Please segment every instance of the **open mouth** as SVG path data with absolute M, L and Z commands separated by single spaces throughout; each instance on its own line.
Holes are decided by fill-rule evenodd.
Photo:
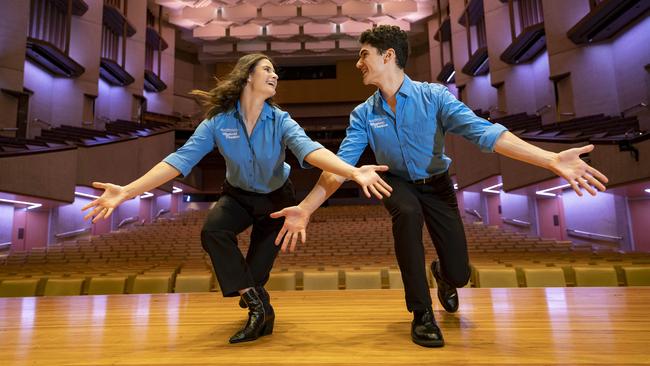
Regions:
M 267 81 L 267 84 L 275 88 L 277 85 L 277 83 L 273 81 L 269 81 L 268 83 Z

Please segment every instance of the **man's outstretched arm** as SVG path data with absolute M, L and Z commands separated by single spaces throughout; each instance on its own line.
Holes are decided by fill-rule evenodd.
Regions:
M 587 145 L 583 147 L 568 149 L 558 153 L 550 152 L 526 142 L 510 132 L 506 131 L 498 138 L 494 147 L 494 151 L 502 155 L 550 170 L 567 181 L 578 195 L 582 197 L 581 187 L 588 191 L 591 195 L 596 195 L 596 191 L 594 187 L 601 191 L 606 191 L 604 184 L 608 182 L 608 178 L 603 174 L 580 159 L 580 155 L 590 152 L 594 149 L 594 145 Z

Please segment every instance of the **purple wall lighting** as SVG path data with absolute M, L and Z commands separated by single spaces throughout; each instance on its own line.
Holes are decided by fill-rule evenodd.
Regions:
M 90 220 L 84 220 L 85 213 L 80 210 L 92 200 L 92 198 L 84 197 L 77 196 L 73 204 L 62 205 L 51 210 L 51 223 L 49 239 L 49 244 L 66 240 L 65 238 L 58 238 L 55 236 L 68 233 L 71 234 L 78 231 L 80 235 L 86 231 L 90 234 L 91 224 Z
M 153 208 L 153 215 L 155 216 L 159 211 L 163 209 L 166 210 L 170 210 L 171 202 L 171 194 L 166 193 L 155 197 Z
M 536 235 L 537 231 L 537 223 L 534 204 L 533 198 L 526 193 L 520 194 L 502 192 L 501 195 L 502 218 L 504 219 L 505 227 L 509 229 L 524 233 Z
M 13 219 L 14 213 L 14 208 L 12 204 L 0 202 L 0 244 L 7 243 L 11 242 L 12 236 Z
M 592 196 L 585 192 L 581 198 L 572 191 L 567 189 L 562 195 L 567 230 L 570 234 L 569 239 L 576 242 L 597 243 L 619 247 L 624 250 L 629 244 L 627 206 L 625 197 L 608 193 L 598 192 L 597 196 Z M 591 235 L 593 239 L 586 238 Z
M 473 222 L 487 219 L 486 214 L 481 203 L 481 194 L 477 192 L 463 191 L 462 196 L 463 204 L 465 212 L 460 213 L 464 215 Z M 474 212 L 475 211 L 482 217 L 480 219 L 470 212 Z
M 116 219 L 114 220 L 114 224 L 113 229 L 117 229 L 117 226 L 124 220 L 130 218 L 134 218 L 139 217 L 140 205 L 142 199 L 141 197 L 137 197 L 126 201 L 121 204 L 117 210 L 116 214 Z

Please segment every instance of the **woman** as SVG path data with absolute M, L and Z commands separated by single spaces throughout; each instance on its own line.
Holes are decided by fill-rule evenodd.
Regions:
M 242 57 L 228 76 L 209 92 L 194 91 L 208 108 L 206 117 L 183 147 L 171 154 L 140 178 L 125 186 L 94 182 L 93 187 L 106 190 L 101 197 L 86 205 L 82 210 L 92 209 L 84 218 L 94 217 L 93 223 L 102 218 L 108 218 L 119 204 L 167 182 L 181 174 L 185 177 L 201 159 L 216 147 L 226 160 L 226 176 L 221 197 L 209 213 L 201 233 L 202 246 L 210 256 L 223 296 L 241 296 L 241 305 L 249 308 L 249 317 L 245 326 L 229 339 L 231 343 L 250 341 L 272 333 L 275 316 L 268 294 L 263 287 L 267 280 L 279 247 L 273 243 L 283 224 L 283 220 L 269 217 L 270 213 L 295 204 L 294 190 L 289 178 L 290 167 L 285 162 L 285 148 L 289 147 L 303 166 L 310 164 L 319 168 L 356 181 L 370 198 L 370 192 L 379 198 L 390 195 L 390 188 L 375 172 L 388 170 L 386 166 L 366 166 L 356 168 L 342 161 L 320 144 L 309 139 L 299 125 L 273 103 L 278 78 L 271 60 L 263 54 L 250 54 Z M 244 258 L 237 245 L 236 236 L 252 224 L 252 230 L 249 250 Z

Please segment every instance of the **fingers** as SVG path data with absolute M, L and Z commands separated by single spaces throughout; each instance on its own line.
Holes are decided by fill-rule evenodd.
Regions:
M 386 182 L 382 179 L 380 177 L 379 181 L 379 185 L 380 183 L 387 191 L 392 192 L 393 190 L 391 186 Z
M 362 191 L 363 189 L 364 194 L 367 198 L 371 198 L 371 195 L 368 190 L 368 186 L 362 186 Z
M 304 229 L 300 231 L 301 239 L 302 244 L 305 244 L 307 238 L 306 231 L 306 229 L 305 231 Z
M 378 165 L 380 166 L 375 165 L 375 166 L 372 167 L 376 170 L 374 171 L 388 171 L 389 169 L 390 168 L 386 165 Z
M 587 170 L 587 172 L 594 176 L 597 179 L 601 182 L 606 183 L 608 182 L 608 178 L 606 176 L 596 169 L 590 166 L 589 166 Z
M 101 206 L 96 206 L 96 207 L 85 216 L 84 215 L 84 220 L 86 220 L 92 217 L 94 217 L 105 208 Z
M 390 191 L 383 186 L 379 181 L 377 184 L 376 182 L 374 186 L 377 191 L 379 191 L 383 196 L 387 197 L 390 197 L 391 195 Z M 381 198 L 380 196 L 379 198 Z
M 594 147 L 594 145 L 592 144 L 590 144 L 580 148 L 580 154 L 584 154 L 593 151 Z
M 590 186 L 585 178 L 580 177 L 576 179 L 582 187 L 586 190 L 593 196 L 597 195 L 596 194 L 596 191 Z
M 577 183 L 573 180 L 569 180 L 569 183 L 578 196 L 580 196 L 580 198 L 583 194 L 580 189 Z
M 381 199 L 383 198 L 381 193 L 376 189 L 375 185 L 370 185 L 369 187 L 369 191 L 376 197 L 379 199 Z
M 92 221 L 92 223 L 96 223 L 100 219 L 105 216 L 106 211 L 108 211 L 108 208 L 104 207 L 99 207 L 96 209 L 92 211 L 95 212 L 98 210 L 99 210 L 96 215 L 92 215 L 95 216 Z
M 107 184 L 105 183 L 97 182 L 93 182 L 92 185 L 94 188 L 105 189 L 107 188 Z
M 290 251 L 291 252 L 293 252 L 295 249 L 297 242 L 299 233 L 293 233 L 292 236 Z
M 292 233 L 287 233 L 284 237 L 283 244 L 282 242 L 281 250 L 282 252 L 286 252 L 291 240 Z
M 88 209 L 97 205 L 97 201 L 99 200 L 93 200 L 82 208 L 81 211 L 84 211 Z
M 281 244 L 282 238 L 283 238 L 287 232 L 287 226 L 285 225 L 284 224 L 280 231 L 276 237 L 275 242 L 274 242 L 276 246 Z M 272 213 L 271 215 L 273 215 Z
M 285 209 L 282 209 L 282 210 L 271 213 L 270 216 L 272 218 L 279 218 L 285 216 Z
M 591 174 L 587 173 L 586 173 L 584 177 L 584 179 L 586 179 L 590 185 L 595 186 L 598 190 L 603 191 L 607 190 L 606 189 L 604 185 L 599 181 L 592 176 Z

